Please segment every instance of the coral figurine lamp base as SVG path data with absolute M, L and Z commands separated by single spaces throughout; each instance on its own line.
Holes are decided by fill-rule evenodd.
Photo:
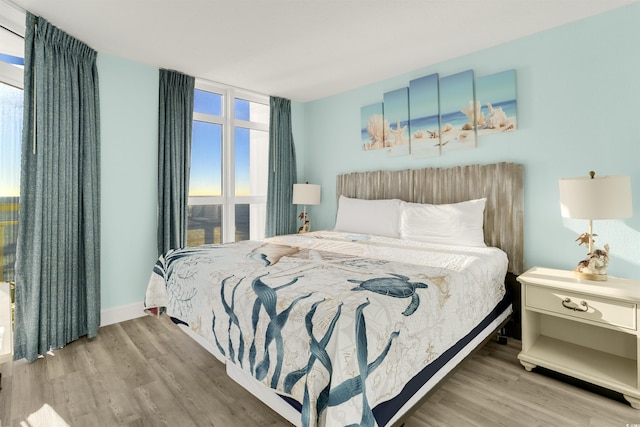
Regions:
M 573 273 L 576 277 L 587 280 L 602 281 L 607 281 L 607 268 L 609 264 L 609 245 L 605 244 L 603 249 L 595 249 L 594 242 L 593 219 L 616 219 L 632 217 L 631 185 L 629 176 L 596 176 L 595 171 L 590 171 L 588 177 L 565 178 L 559 180 L 559 191 L 562 217 L 589 220 L 589 230 L 577 238 L 578 245 L 588 245 L 587 257 L 579 262 Z
M 574 277 L 585 280 L 598 281 L 606 281 L 609 279 L 608 278 L 607 274 L 584 273 L 577 270 L 573 270 Z

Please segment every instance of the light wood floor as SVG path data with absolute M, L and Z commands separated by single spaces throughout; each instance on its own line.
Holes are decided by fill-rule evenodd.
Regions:
M 91 341 L 81 339 L 34 363 L 22 361 L 0 365 L 3 389 L 0 393 L 0 426 L 160 426 L 289 426 L 287 422 L 226 377 L 223 365 L 178 329 L 166 318 L 143 317 L 100 329 L 98 337 Z M 507 346 L 491 342 L 469 359 L 406 423 L 405 427 L 444 426 L 610 426 L 624 427 L 640 423 L 640 412 L 623 403 L 587 391 L 537 373 L 525 372 L 516 359 L 521 343 L 510 338 Z

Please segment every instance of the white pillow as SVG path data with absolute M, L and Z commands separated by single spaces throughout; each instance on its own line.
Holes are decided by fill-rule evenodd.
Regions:
M 486 198 L 451 204 L 434 205 L 430 204 L 404 203 L 401 218 L 401 238 L 406 239 L 434 243 L 464 246 L 487 247 L 484 241 L 483 224 Z
M 350 198 L 340 195 L 335 227 L 334 230 L 339 231 L 390 237 L 400 238 L 400 217 L 402 210 L 402 201 L 398 199 L 376 200 L 369 200 Z

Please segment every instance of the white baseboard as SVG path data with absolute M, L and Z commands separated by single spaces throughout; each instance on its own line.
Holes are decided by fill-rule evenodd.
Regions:
M 141 300 L 140 302 L 113 308 L 101 310 L 101 327 L 141 317 L 147 315 L 144 311 L 144 304 Z

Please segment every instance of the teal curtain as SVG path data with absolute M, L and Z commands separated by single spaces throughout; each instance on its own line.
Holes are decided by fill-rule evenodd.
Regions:
M 159 131 L 158 174 L 158 221 L 157 244 L 159 255 L 170 249 L 185 247 L 186 242 L 186 235 L 191 147 L 194 98 L 195 78 L 171 70 L 160 70 L 159 95 Z
M 23 139 L 22 144 L 19 226 L 16 259 L 16 296 L 14 358 L 32 361 L 49 350 L 61 347 L 82 336 L 96 337 L 100 323 L 100 156 L 98 77 L 95 51 L 42 19 L 27 12 L 25 43 Z
M 296 224 L 296 206 L 292 205 L 293 185 L 297 180 L 297 172 L 295 148 L 292 134 L 291 115 L 291 100 L 271 96 L 270 101 L 269 159 L 269 171 L 267 201 L 266 226 L 265 233 L 266 237 L 278 235 L 295 233 L 297 229 Z

